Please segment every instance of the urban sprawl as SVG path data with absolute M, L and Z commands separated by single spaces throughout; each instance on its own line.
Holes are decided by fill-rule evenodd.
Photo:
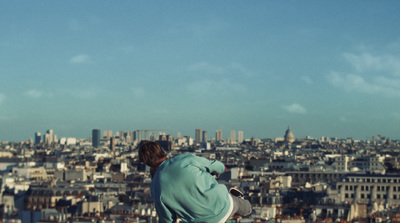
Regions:
M 221 130 L 214 131 L 211 138 L 205 130 L 194 129 L 195 137 L 182 136 L 179 132 L 175 137 L 166 133 L 169 130 L 153 129 L 114 132 L 93 129 L 89 139 L 58 138 L 52 129 L 43 134 L 36 132 L 28 142 L 0 142 L 0 165 L 1 177 L 0 222 L 36 223 L 59 222 L 78 223 L 85 222 L 108 223 L 149 222 L 159 222 L 150 193 L 151 180 L 148 167 L 138 161 L 138 147 L 142 141 L 157 141 L 171 157 L 183 153 L 191 153 L 211 160 L 215 159 L 224 163 L 228 169 L 216 179 L 228 187 L 235 187 L 242 191 L 254 207 L 253 213 L 246 218 L 233 217 L 227 222 L 277 222 L 281 223 L 324 222 L 400 222 L 400 140 L 392 140 L 380 135 L 367 140 L 328 138 L 295 138 L 289 126 L 280 138 L 245 139 L 242 131 L 232 131 L 228 133 L 229 137 L 224 138 Z

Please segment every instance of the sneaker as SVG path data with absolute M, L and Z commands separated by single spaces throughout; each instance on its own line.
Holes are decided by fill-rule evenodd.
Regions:
M 229 191 L 229 193 L 236 197 L 238 197 L 244 199 L 244 194 L 242 192 L 235 188 L 230 188 Z

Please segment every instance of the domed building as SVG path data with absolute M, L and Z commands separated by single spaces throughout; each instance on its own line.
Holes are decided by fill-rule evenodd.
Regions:
M 289 143 L 293 143 L 295 140 L 295 138 L 290 128 L 290 125 L 286 131 L 284 138 L 285 142 Z

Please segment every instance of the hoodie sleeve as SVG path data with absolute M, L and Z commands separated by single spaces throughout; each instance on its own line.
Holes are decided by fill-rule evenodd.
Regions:
M 225 165 L 221 162 L 216 160 L 209 160 L 205 158 L 201 157 L 195 156 L 196 161 L 200 166 L 200 168 L 210 173 L 215 173 L 219 174 L 223 173 L 226 169 Z

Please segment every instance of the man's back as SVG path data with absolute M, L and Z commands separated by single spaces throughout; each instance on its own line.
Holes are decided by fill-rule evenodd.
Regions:
M 160 222 L 170 222 L 174 218 L 175 214 L 184 220 L 190 222 L 217 222 L 230 214 L 232 207 L 228 192 L 225 185 L 219 184 L 210 172 L 222 173 L 225 167 L 221 162 L 208 160 L 204 158 L 198 157 L 191 154 L 183 154 L 167 160 L 160 164 L 153 179 L 151 187 L 152 197 L 156 204 L 156 207 L 160 218 Z

